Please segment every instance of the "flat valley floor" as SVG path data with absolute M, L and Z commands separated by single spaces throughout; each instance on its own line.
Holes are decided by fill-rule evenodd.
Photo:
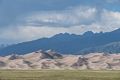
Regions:
M 0 80 L 120 80 L 120 71 L 95 71 L 83 70 L 85 71 L 77 70 L 0 70 Z

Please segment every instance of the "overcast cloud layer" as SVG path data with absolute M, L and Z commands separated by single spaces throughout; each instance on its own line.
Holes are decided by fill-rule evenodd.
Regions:
M 71 0 L 0 0 L 0 44 L 3 43 L 15 43 L 19 42 L 28 41 L 41 38 L 44 37 L 49 37 L 59 33 L 65 33 L 65 32 L 77 34 L 82 34 L 87 31 L 99 32 L 103 31 L 104 32 L 109 32 L 114 30 L 120 28 L 120 4 L 120 0 L 74 0 L 75 1 Z

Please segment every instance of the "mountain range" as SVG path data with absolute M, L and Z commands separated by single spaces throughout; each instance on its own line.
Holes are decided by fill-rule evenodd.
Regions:
M 55 51 L 59 52 L 63 54 L 86 54 L 92 52 L 98 52 L 115 53 L 120 53 L 120 29 L 119 29 L 109 32 L 102 33 L 104 32 L 97 33 L 94 33 L 90 31 L 86 32 L 82 35 L 71 34 L 67 33 L 63 33 L 57 34 L 49 38 L 43 38 L 36 40 L 20 43 L 8 46 L 4 48 L 1 48 L 0 51 L 0 55 L 3 56 L 9 55 L 14 53 L 17 54 L 22 55 L 24 54 L 33 52 L 39 50 L 47 50 L 51 49 Z

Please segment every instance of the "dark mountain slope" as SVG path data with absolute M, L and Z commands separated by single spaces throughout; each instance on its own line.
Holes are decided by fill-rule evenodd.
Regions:
M 81 54 L 93 53 L 98 52 L 111 53 L 120 53 L 120 42 L 112 42 L 114 43 L 110 43 L 105 45 L 94 47 L 84 49 L 78 52 L 78 54 L 82 53 Z
M 117 29 L 117 30 L 110 32 L 104 33 L 100 32 L 102 33 L 95 33 L 95 34 L 90 31 L 89 31 L 82 35 L 79 35 L 64 33 L 65 34 L 61 33 L 56 35 L 50 38 L 44 38 L 32 41 L 21 43 L 9 46 L 0 50 L 0 55 L 2 55 L 2 56 L 14 53 L 20 54 L 24 54 L 28 53 L 42 49 L 42 50 L 46 50 L 51 49 L 59 52 L 65 54 L 75 53 L 80 51 L 81 50 L 88 48 L 99 46 L 101 46 L 109 43 L 116 42 L 120 41 L 120 29 Z

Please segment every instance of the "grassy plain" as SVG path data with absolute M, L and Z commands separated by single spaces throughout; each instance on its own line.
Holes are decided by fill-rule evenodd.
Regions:
M 79 70 L 0 70 L 0 80 L 120 80 L 120 71 L 91 71 L 87 70 L 83 71 Z

